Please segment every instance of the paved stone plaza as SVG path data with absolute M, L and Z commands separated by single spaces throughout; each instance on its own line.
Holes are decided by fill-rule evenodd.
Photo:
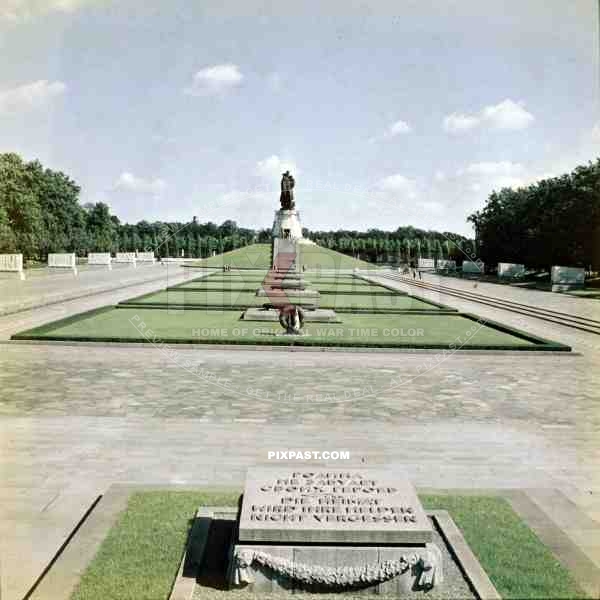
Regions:
M 86 266 L 81 267 L 76 277 L 70 269 L 55 269 L 41 268 L 27 271 L 27 280 L 21 281 L 12 273 L 0 273 L 0 288 L 2 292 L 0 303 L 0 316 L 63 301 L 125 288 L 145 282 L 162 282 L 167 285 L 170 277 L 174 278 L 183 274 L 180 265 L 174 263 L 156 264 L 140 263 L 136 269 L 129 265 L 117 263 L 110 272 L 106 267 Z
M 591 516 L 600 522 L 600 457 L 599 364 L 600 352 L 598 336 L 429 291 L 415 290 L 415 294 L 573 346 L 574 353 L 457 353 L 438 364 L 434 352 L 329 352 L 195 347 L 177 347 L 177 355 L 203 366 L 213 379 L 249 392 L 244 396 L 185 371 L 154 346 L 44 344 L 7 342 L 11 334 L 65 316 L 164 287 L 163 279 L 0 317 L 2 357 L 0 419 L 0 519 L 2 599 L 16 600 L 25 593 L 92 502 L 113 482 L 194 483 L 242 486 L 247 466 L 267 463 L 268 450 L 349 450 L 352 460 L 329 464 L 352 466 L 401 466 L 417 488 L 557 488 Z M 600 319 L 600 302 L 481 283 L 478 292 L 591 317 Z M 561 523 L 560 505 L 540 491 L 538 502 L 600 566 L 600 547 L 575 526 Z M 474 283 L 445 278 L 443 284 L 460 288 Z M 328 394 L 347 401 L 325 403 Z M 391 379 L 401 377 L 402 384 L 391 387 Z

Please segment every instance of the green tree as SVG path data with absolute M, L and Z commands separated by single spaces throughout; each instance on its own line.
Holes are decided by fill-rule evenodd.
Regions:
M 85 206 L 87 214 L 87 230 L 91 251 L 95 251 L 104 252 L 111 251 L 114 241 L 115 228 L 114 223 L 111 218 L 109 207 L 105 203 L 99 202 L 95 204 L 89 204 Z

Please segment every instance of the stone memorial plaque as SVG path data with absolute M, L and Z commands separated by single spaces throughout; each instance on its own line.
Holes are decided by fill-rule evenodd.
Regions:
M 406 479 L 387 470 L 330 468 L 321 467 L 307 468 L 256 468 L 248 469 L 239 526 L 239 542 L 254 542 L 379 544 L 421 544 L 431 542 L 433 530 L 413 487 Z

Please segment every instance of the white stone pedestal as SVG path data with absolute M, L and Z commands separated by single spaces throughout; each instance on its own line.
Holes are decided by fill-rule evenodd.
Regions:
M 302 239 L 302 229 L 300 221 L 300 213 L 296 210 L 287 210 L 281 209 L 275 212 L 275 217 L 272 230 L 272 238 L 281 238 L 297 240 Z

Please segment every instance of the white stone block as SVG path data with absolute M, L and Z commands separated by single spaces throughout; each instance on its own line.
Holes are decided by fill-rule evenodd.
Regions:
M 301 258 L 301 253 L 300 246 L 295 239 L 273 238 L 273 267 L 277 270 L 284 273 L 295 273 L 300 272 Z
M 25 280 L 25 276 L 23 270 L 23 256 L 21 252 L 17 254 L 0 254 L 0 271 L 9 272 L 14 272 L 18 273 L 21 280 Z
M 498 263 L 498 268 L 497 272 L 499 278 L 508 277 L 514 277 L 519 275 L 525 272 L 525 267 L 523 264 L 507 263 Z
M 419 258 L 418 261 L 417 268 L 419 269 L 430 270 L 428 269 L 433 270 L 435 267 L 435 260 L 433 259 L 423 258 Z
M 477 274 L 483 274 L 485 265 L 483 262 L 479 261 L 475 262 L 471 261 L 463 261 L 462 268 L 462 273 Z
M 369 469 L 284 467 L 278 468 L 256 467 L 248 470 L 239 525 L 239 542 L 322 543 L 326 544 L 345 543 L 401 544 L 426 543 L 432 540 L 433 530 L 413 487 L 406 479 L 397 473 L 383 469 Z
M 455 270 L 456 268 L 456 261 L 452 260 L 444 259 L 438 259 L 436 262 L 436 267 L 437 269 L 448 270 Z
M 297 240 L 302 239 L 302 227 L 300 221 L 300 213 L 295 210 L 286 210 L 282 209 L 275 212 L 275 217 L 272 230 L 272 238 L 287 238 Z
M 156 259 L 153 251 L 149 252 L 136 252 L 136 258 L 138 262 L 150 262 L 155 263 Z
M 578 284 L 583 285 L 585 281 L 585 269 L 573 267 L 553 266 L 551 273 L 551 280 L 553 284 Z
M 74 274 L 77 275 L 76 257 L 74 253 L 49 253 L 48 256 L 48 267 L 53 268 L 67 268 L 73 270 Z
M 551 270 L 551 275 L 552 291 L 560 292 L 583 288 L 585 284 L 585 269 L 583 268 L 557 266 L 553 266 Z
M 132 264 L 135 269 L 137 261 L 135 252 L 117 252 L 115 257 L 114 262 L 119 263 L 128 263 Z
M 88 253 L 87 257 L 88 261 L 88 265 L 98 265 L 107 266 L 110 271 L 112 268 L 112 259 L 111 254 L 107 252 L 108 253 Z

